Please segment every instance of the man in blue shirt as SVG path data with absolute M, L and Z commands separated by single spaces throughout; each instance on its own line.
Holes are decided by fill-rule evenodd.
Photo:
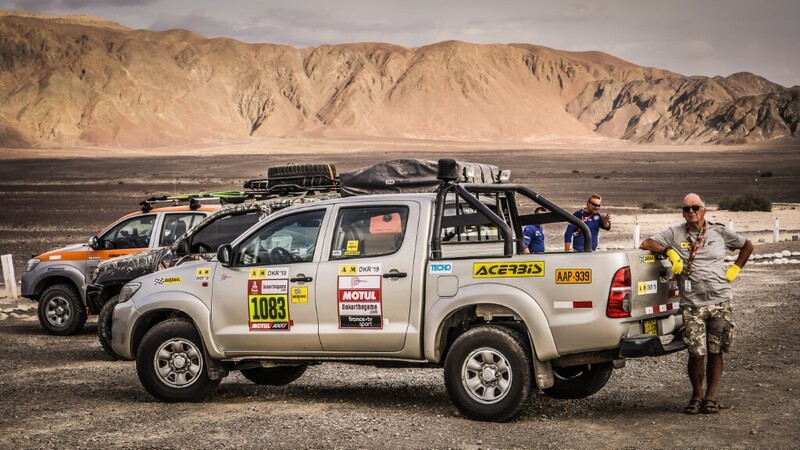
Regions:
M 586 206 L 582 209 L 576 211 L 573 215 L 583 221 L 588 227 L 591 233 L 592 251 L 597 250 L 598 242 L 599 229 L 610 230 L 610 214 L 601 215 L 599 211 L 602 205 L 602 199 L 600 195 L 596 194 L 592 194 L 588 200 Z M 564 236 L 565 246 L 565 251 L 570 251 L 571 247 L 577 252 L 583 252 L 587 250 L 584 247 L 584 239 L 581 231 L 576 225 L 568 225 Z
M 536 224 L 526 225 L 523 231 L 524 243 L 524 253 L 543 253 L 545 250 L 545 240 L 543 230 L 541 225 Z M 543 207 L 537 207 L 534 212 L 536 214 L 546 213 L 548 211 Z

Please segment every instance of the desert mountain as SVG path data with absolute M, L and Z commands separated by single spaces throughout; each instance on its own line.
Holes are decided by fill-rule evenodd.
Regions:
M 137 147 L 198 143 L 251 137 L 360 137 L 447 139 L 471 141 L 524 142 L 558 138 L 623 139 L 641 143 L 745 143 L 799 136 L 800 85 L 788 89 L 752 74 L 740 73 L 725 77 L 689 77 L 656 68 L 641 67 L 600 52 L 565 52 L 534 45 L 479 45 L 450 41 L 412 49 L 378 42 L 301 48 L 268 44 L 248 44 L 225 38 L 210 39 L 183 29 L 160 32 L 129 29 L 104 19 L 85 16 L 55 17 L 0 11 L 0 146 L 11 147 L 63 145 Z

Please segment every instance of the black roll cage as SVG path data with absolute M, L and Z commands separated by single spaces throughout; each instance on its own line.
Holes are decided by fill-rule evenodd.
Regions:
M 442 257 L 442 247 L 441 231 L 447 194 L 453 193 L 488 218 L 501 232 L 504 242 L 504 257 L 510 257 L 515 253 L 523 253 L 524 244 L 521 238 L 522 234 L 522 221 L 533 223 L 544 223 L 567 222 L 576 226 L 581 230 L 584 241 L 584 249 L 591 249 L 591 234 L 587 225 L 581 220 L 548 200 L 544 197 L 525 186 L 516 184 L 480 184 L 470 183 L 460 184 L 444 181 L 437 190 L 431 245 L 431 259 L 438 259 Z M 513 235 L 510 225 L 490 209 L 477 198 L 476 194 L 493 194 L 505 197 L 512 223 L 515 228 Z M 537 204 L 548 209 L 549 213 L 537 215 L 536 220 L 532 222 L 533 214 L 520 216 L 515 199 L 516 194 L 522 195 Z M 519 237 L 516 241 L 516 251 L 512 235 Z

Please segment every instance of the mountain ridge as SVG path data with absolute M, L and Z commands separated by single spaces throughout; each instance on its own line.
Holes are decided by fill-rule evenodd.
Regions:
M 357 43 L 301 48 L 275 44 L 247 44 L 228 38 L 210 39 L 188 30 L 133 30 L 103 19 L 86 16 L 52 17 L 29 13 L 0 12 L 0 69 L 0 147 L 64 146 L 154 147 L 262 137 L 376 138 L 508 142 L 531 142 L 550 138 L 607 139 L 660 144 L 741 144 L 799 137 L 800 86 L 787 88 L 745 71 L 725 77 L 688 77 L 662 69 L 640 66 L 601 52 L 568 52 L 530 44 L 473 44 L 452 40 L 413 48 L 384 43 Z

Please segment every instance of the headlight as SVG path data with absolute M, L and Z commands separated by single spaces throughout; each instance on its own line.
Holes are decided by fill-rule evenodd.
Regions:
M 30 271 L 34 269 L 40 262 L 40 259 L 36 258 L 32 258 L 28 260 L 26 268 L 26 271 Z
M 123 286 L 119 294 L 118 303 L 122 303 L 127 301 L 138 291 L 142 284 L 139 282 L 129 282 Z

